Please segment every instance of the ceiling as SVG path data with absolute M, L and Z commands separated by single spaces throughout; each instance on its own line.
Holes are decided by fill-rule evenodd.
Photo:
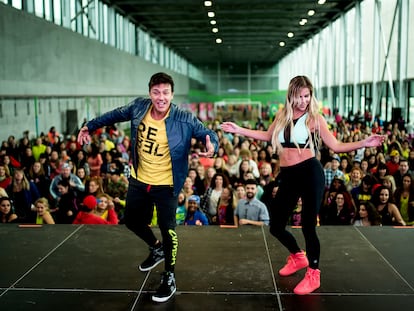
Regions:
M 331 22 L 362 0 L 328 0 L 322 5 L 318 4 L 318 0 L 212 0 L 212 7 L 204 7 L 204 0 L 105 0 L 103 1 L 138 25 L 197 67 L 214 64 L 240 64 L 249 62 L 260 64 L 275 64 L 284 56 L 310 38 Z M 299 23 L 304 17 L 308 22 L 302 27 Z M 214 11 L 215 18 L 208 17 L 208 11 Z M 209 23 L 213 18 L 218 23 L 214 26 Z M 222 44 L 216 44 L 216 38 L 222 38 Z M 309 10 L 315 10 L 313 17 L 308 15 Z M 219 28 L 217 33 L 212 32 L 213 27 Z M 287 37 L 289 32 L 294 33 L 293 37 Z M 280 41 L 285 42 L 285 46 L 279 46 Z

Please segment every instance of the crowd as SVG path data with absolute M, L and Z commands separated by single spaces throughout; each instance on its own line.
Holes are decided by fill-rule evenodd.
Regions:
M 1 223 L 72 224 L 123 224 L 125 203 L 131 169 L 131 158 L 130 139 L 123 131 L 111 126 L 94 131 L 90 145 L 80 146 L 75 134 L 64 140 L 53 126 L 49 132 L 31 141 L 26 131 L 19 140 L 11 135 L 0 147 L 0 207 Z M 330 123 L 331 130 L 339 141 L 348 142 L 361 140 L 373 133 L 386 135 L 387 139 L 381 147 L 363 148 L 349 153 L 335 154 L 323 144 L 319 150 L 318 159 L 324 167 L 325 180 L 324 199 L 319 211 L 319 225 L 414 225 L 414 151 L 412 137 L 408 134 L 404 122 L 384 122 L 378 118 L 366 119 L 354 114 L 346 118 L 335 114 L 335 121 Z M 239 226 L 248 224 L 261 226 L 269 224 L 269 207 L 278 190 L 279 159 L 274 154 L 270 143 L 222 131 L 218 122 L 212 122 L 207 126 L 218 134 L 220 146 L 214 159 L 198 156 L 204 147 L 201 143 L 193 139 L 189 159 L 188 175 L 180 194 L 177 209 L 177 225 L 204 225 Z M 301 201 L 300 198 L 289 224 L 295 226 L 301 226 Z M 253 127 L 264 128 L 263 122 L 257 122 Z M 158 223 L 155 212 L 152 224 Z

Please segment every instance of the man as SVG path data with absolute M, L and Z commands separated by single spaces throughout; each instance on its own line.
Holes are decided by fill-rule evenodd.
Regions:
M 155 73 L 149 81 L 149 99 L 137 98 L 129 104 L 106 113 L 86 123 L 78 135 L 78 140 L 81 144 L 90 142 L 90 133 L 102 127 L 129 120 L 131 124 L 131 146 L 132 168 L 126 200 L 125 221 L 126 226 L 150 246 L 150 256 L 138 267 L 142 271 L 149 271 L 165 259 L 165 271 L 162 276 L 161 285 L 151 299 L 157 302 L 164 302 L 173 296 L 176 290 L 174 270 L 178 245 L 178 239 L 175 231 L 176 221 L 176 209 L 178 202 L 178 195 L 183 186 L 187 174 L 190 147 L 192 138 L 203 141 L 206 148 L 206 152 L 200 152 L 201 156 L 212 157 L 218 149 L 218 138 L 215 132 L 206 128 L 197 118 L 190 113 L 182 110 L 172 103 L 174 92 L 174 83 L 172 78 L 164 73 Z M 150 226 L 154 203 L 158 212 L 158 223 L 162 237 L 162 242 L 156 238 Z
M 336 154 L 334 154 L 331 159 L 331 164 L 329 168 L 325 168 L 324 170 L 325 180 L 325 188 L 328 190 L 335 176 L 336 177 L 343 179 L 345 177 L 343 171 L 339 170 L 339 166 L 341 161 L 340 157 Z
M 56 200 L 61 196 L 60 192 L 58 190 L 58 186 L 59 182 L 63 180 L 67 180 L 69 183 L 70 189 L 74 191 L 74 192 L 78 194 L 82 194 L 85 190 L 85 186 L 82 182 L 79 177 L 72 173 L 71 172 L 72 168 L 71 164 L 67 163 L 64 163 L 61 168 L 61 174 L 58 175 L 53 178 L 49 188 L 51 196 Z
M 263 202 L 259 201 L 256 197 L 257 187 L 257 183 L 255 179 L 249 179 L 245 182 L 246 198 L 239 200 L 235 212 L 235 224 L 242 225 L 252 225 L 261 226 L 269 224 L 269 214 L 266 206 Z
M 408 173 L 409 174 L 412 176 L 413 176 L 413 172 L 411 171 L 409 167 L 409 163 L 407 159 L 401 157 L 399 161 L 399 169 L 395 172 L 393 176 L 395 180 L 396 186 L 401 188 L 403 184 L 403 176 Z

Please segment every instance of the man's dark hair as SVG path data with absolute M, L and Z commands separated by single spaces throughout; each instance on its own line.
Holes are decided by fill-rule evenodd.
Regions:
M 244 184 L 247 185 L 257 185 L 257 181 L 254 179 L 249 179 L 245 181 Z
M 161 72 L 155 74 L 150 78 L 149 85 L 149 92 L 154 85 L 163 84 L 170 84 L 171 86 L 171 91 L 174 92 L 174 82 L 171 76 L 165 73 Z

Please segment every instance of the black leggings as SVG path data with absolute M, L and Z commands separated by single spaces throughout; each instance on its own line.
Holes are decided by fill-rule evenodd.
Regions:
M 176 210 L 178 202 L 178 196 L 174 195 L 172 186 L 153 186 L 145 184 L 133 178 L 129 178 L 129 186 L 126 199 L 125 220 L 125 225 L 138 236 L 146 242 L 151 247 L 155 245 L 157 240 L 150 226 L 155 204 L 157 211 L 157 220 L 161 233 L 165 256 L 165 270 L 173 272 L 176 260 L 178 245 L 178 238 L 175 231 L 176 223 Z
M 280 178 L 279 188 L 274 201 L 272 203 L 270 210 L 270 232 L 288 249 L 290 253 L 295 253 L 301 250 L 291 232 L 286 230 L 286 226 L 299 198 L 302 198 L 302 206 L 301 219 L 302 231 L 305 239 L 307 256 L 309 260 L 309 266 L 314 269 L 318 268 L 320 255 L 320 245 L 316 230 L 317 217 L 323 196 L 324 188 L 324 173 L 321 163 L 315 158 L 310 159 L 290 167 L 282 167 L 278 178 Z

